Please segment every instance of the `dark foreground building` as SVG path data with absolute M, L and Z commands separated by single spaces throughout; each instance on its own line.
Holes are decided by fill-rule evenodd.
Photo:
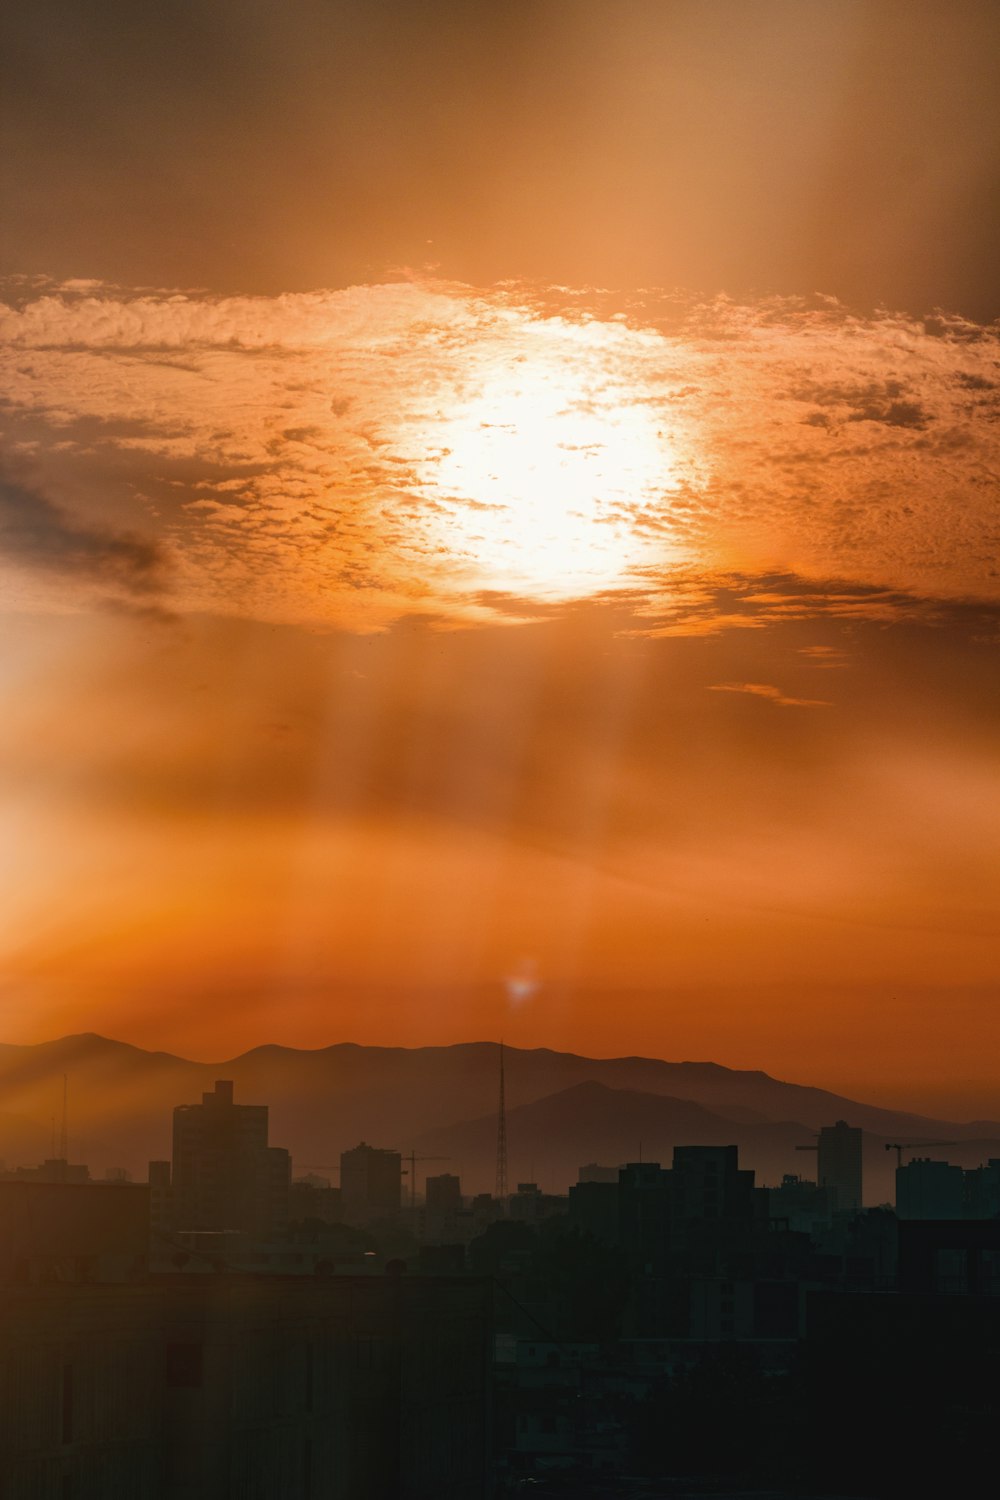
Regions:
M 5 1500 L 430 1500 L 480 1500 L 486 1493 L 491 1325 L 489 1284 L 485 1279 L 380 1275 L 301 1278 L 167 1275 L 128 1283 L 9 1283 L 0 1287 L 0 1495 Z

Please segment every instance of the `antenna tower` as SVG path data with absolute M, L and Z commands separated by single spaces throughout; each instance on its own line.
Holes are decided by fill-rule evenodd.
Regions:
M 63 1092 L 62 1111 L 59 1146 L 59 1158 L 64 1162 L 68 1161 L 68 1075 L 63 1074 Z
M 499 1104 L 498 1113 L 495 1197 L 505 1210 L 508 1196 L 507 1175 L 507 1149 L 504 1074 L 504 1047 L 501 1039 L 500 1050 Z

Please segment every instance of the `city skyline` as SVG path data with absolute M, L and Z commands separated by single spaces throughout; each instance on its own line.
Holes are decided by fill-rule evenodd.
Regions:
M 131 17 L 50 0 L 4 17 L 10 107 L 6 192 L 15 208 L 0 260 L 2 662 L 0 1039 L 24 1044 L 86 1030 L 205 1059 L 263 1045 L 441 1045 L 502 1037 L 515 1047 L 716 1061 L 942 1117 L 1000 1116 L 998 723 L 1000 311 L 994 274 L 1000 106 L 992 75 L 1000 22 L 990 5 L 654 4 L 493 7 L 319 5 L 195 5 L 182 25 L 152 9 Z

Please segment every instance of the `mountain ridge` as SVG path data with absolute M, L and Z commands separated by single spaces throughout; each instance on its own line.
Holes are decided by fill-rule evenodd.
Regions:
M 92 1043 L 159 1062 L 178 1065 L 207 1074 L 212 1071 L 231 1068 L 262 1056 L 318 1059 L 348 1052 L 393 1059 L 434 1056 L 489 1050 L 497 1054 L 501 1043 L 485 1040 L 408 1047 L 340 1041 L 314 1048 L 296 1047 L 280 1042 L 265 1042 L 227 1058 L 215 1060 L 192 1059 L 160 1049 L 152 1050 L 95 1032 L 79 1032 L 35 1043 L 0 1042 L 0 1063 L 9 1052 L 28 1053 L 61 1049 L 68 1043 Z M 759 1082 L 865 1111 L 915 1123 L 966 1129 L 973 1125 L 1000 1128 L 1000 1121 L 980 1118 L 965 1123 L 913 1111 L 872 1104 L 814 1085 L 796 1083 L 773 1075 L 762 1069 L 737 1069 L 706 1059 L 671 1060 L 635 1053 L 598 1057 L 546 1047 L 521 1048 L 505 1043 L 506 1057 L 548 1058 L 586 1064 L 602 1069 L 623 1067 L 662 1068 L 723 1081 Z
M 418 1047 L 373 1047 L 354 1042 L 336 1042 L 317 1049 L 265 1043 L 224 1061 L 200 1062 L 82 1031 L 37 1044 L 0 1043 L 0 1082 L 7 1114 L 22 1123 L 8 1142 L 0 1119 L 0 1155 L 29 1164 L 51 1153 L 52 1118 L 60 1116 L 63 1074 L 69 1081 L 71 1155 L 96 1167 L 123 1165 L 144 1176 L 147 1160 L 169 1157 L 172 1111 L 177 1104 L 197 1102 L 219 1076 L 233 1079 L 237 1102 L 269 1104 L 272 1142 L 290 1148 L 296 1168 L 321 1169 L 336 1179 L 340 1152 L 363 1139 L 406 1152 L 435 1133 L 452 1131 L 495 1116 L 500 1044 L 480 1041 Z M 810 1086 L 786 1082 L 759 1069 L 739 1071 L 714 1062 L 672 1061 L 635 1055 L 601 1059 L 548 1048 L 519 1048 L 506 1044 L 507 1109 L 512 1112 L 560 1094 L 588 1080 L 620 1094 L 620 1109 L 651 1109 L 628 1096 L 666 1101 L 675 1114 L 687 1103 L 725 1121 L 735 1143 L 750 1143 L 755 1132 L 793 1126 L 800 1140 L 842 1117 L 883 1141 L 1000 1138 L 1000 1124 L 980 1120 L 964 1124 L 868 1104 Z M 578 1119 L 581 1146 L 589 1127 Z M 610 1144 L 613 1111 L 606 1111 Z M 572 1093 L 561 1107 L 574 1111 Z M 788 1157 L 785 1171 L 800 1164 Z

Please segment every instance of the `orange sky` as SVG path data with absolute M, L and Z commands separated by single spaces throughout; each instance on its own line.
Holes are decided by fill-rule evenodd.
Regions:
M 2 1038 L 26 1041 L 86 1028 L 192 1055 L 223 1057 L 261 1041 L 437 1042 L 503 1034 L 518 1045 L 707 1058 L 932 1109 L 997 1114 L 998 861 L 998 327 L 985 267 L 998 136 L 981 57 L 997 13 L 958 4 L 944 32 L 933 6 L 754 6 L 621 5 L 614 28 L 590 0 L 458 24 L 447 6 L 397 10 L 398 34 L 355 6 L 206 8 L 187 72 L 154 17 L 107 30 L 98 8 L 51 5 L 4 21 L 34 88 L 12 125 L 16 234 L 0 315 L 0 472 Z M 258 92 L 240 143 L 216 114 L 253 77 Z M 185 114 L 194 80 L 215 59 L 217 88 Z M 349 60 L 370 91 L 336 92 Z M 71 167 L 89 184 L 78 211 Z

